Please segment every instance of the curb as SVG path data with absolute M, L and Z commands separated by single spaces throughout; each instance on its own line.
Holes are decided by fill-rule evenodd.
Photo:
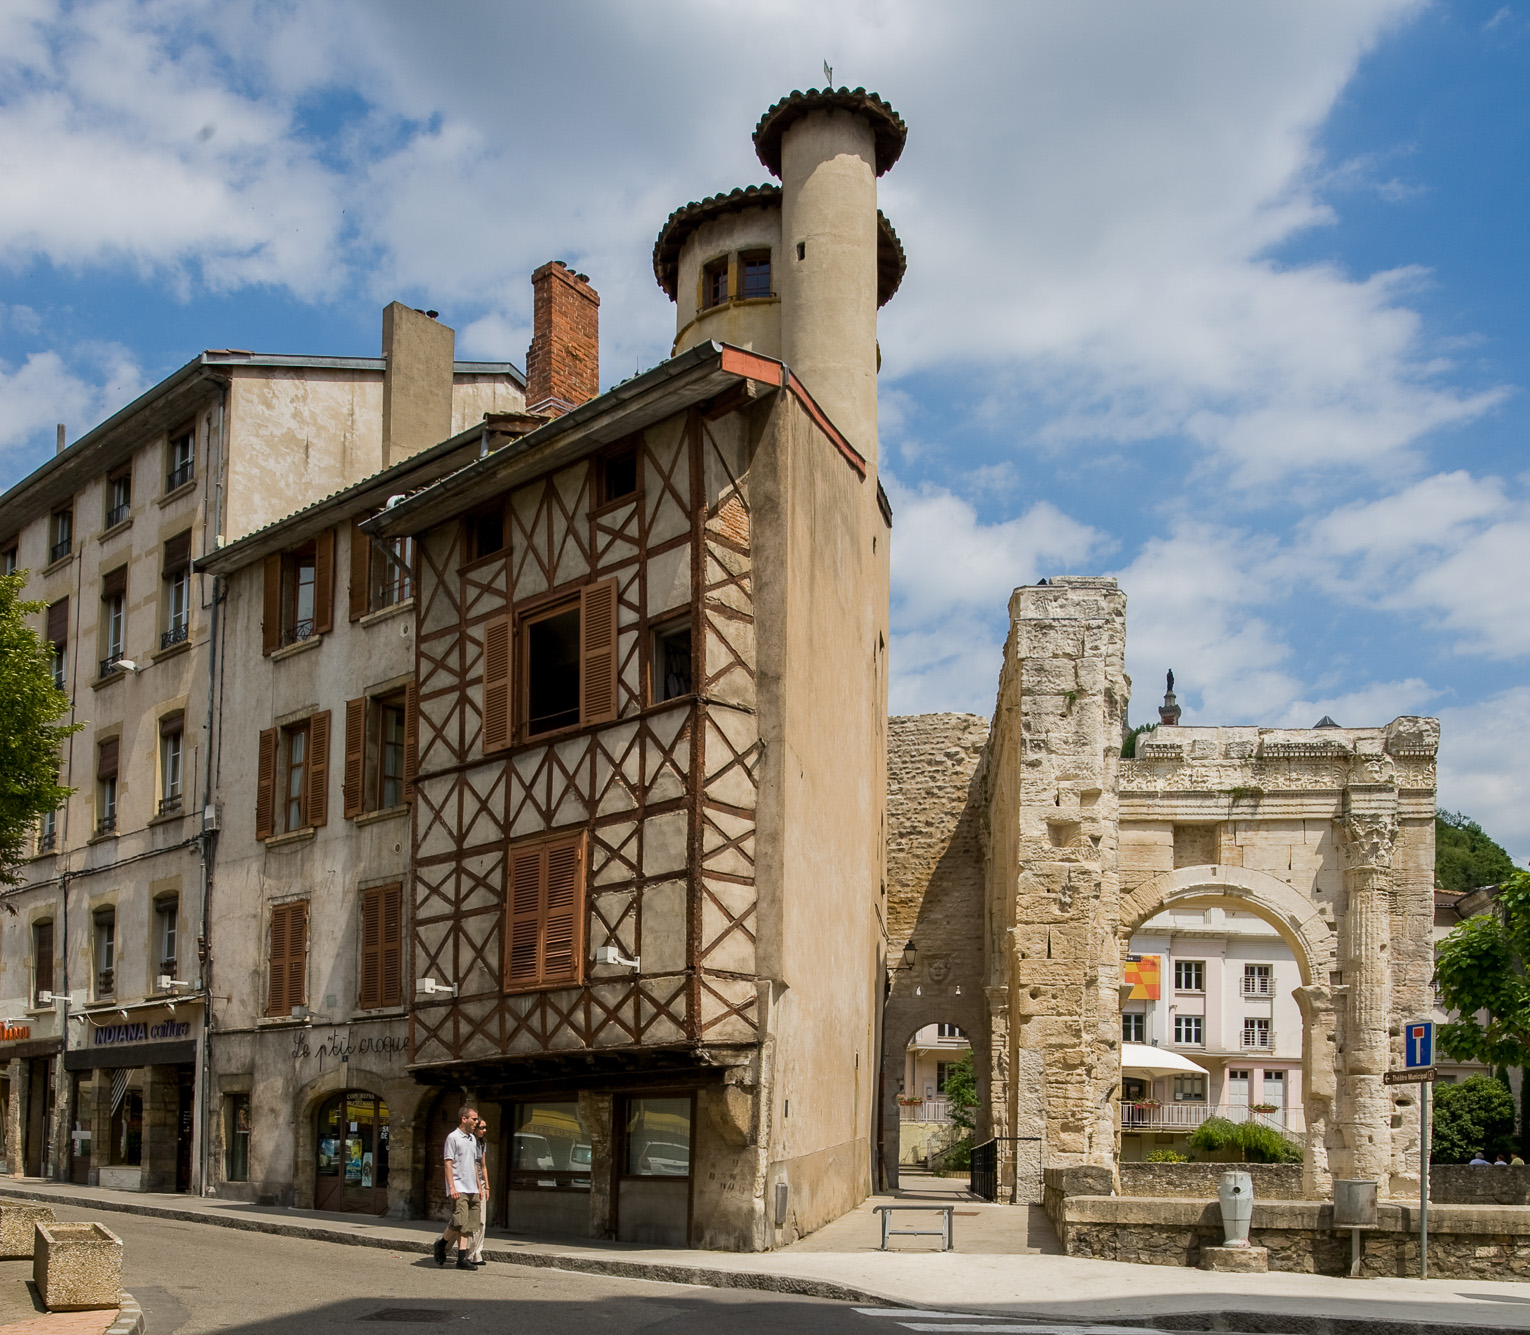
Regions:
M 984 1319 L 1001 1316 L 1049 1327 L 1108 1325 L 1174 1332 L 1222 1332 L 1240 1335 L 1512 1335 L 1510 1326 L 1333 1316 L 1284 1311 L 1219 1309 L 1214 1311 L 1168 1312 L 1103 1318 L 1071 1316 L 1006 1308 L 1002 1313 L 983 1312 Z M 534 1268 L 724 1289 L 752 1290 L 919 1311 L 904 1299 L 832 1281 L 754 1271 L 736 1271 L 692 1265 L 633 1261 L 549 1251 L 485 1249 L 482 1254 L 489 1260 Z M 160 1205 L 105 1201 L 0 1185 L 0 1198 L 24 1199 L 215 1226 L 236 1230 L 430 1255 L 433 1242 L 371 1236 L 294 1221 L 237 1218 Z M 136 1302 L 124 1292 L 121 1316 L 104 1335 L 144 1335 L 143 1313 Z

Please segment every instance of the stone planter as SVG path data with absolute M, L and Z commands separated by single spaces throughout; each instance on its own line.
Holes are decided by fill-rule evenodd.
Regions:
M 55 1218 L 53 1207 L 29 1202 L 7 1201 L 0 1205 L 0 1259 L 22 1259 L 31 1257 L 34 1252 L 34 1231 L 36 1223 L 51 1221 Z
M 42 1301 L 50 1311 L 63 1311 L 114 1308 L 121 1305 L 123 1242 L 101 1223 L 36 1223 L 36 1246 L 33 1259 L 33 1279 Z

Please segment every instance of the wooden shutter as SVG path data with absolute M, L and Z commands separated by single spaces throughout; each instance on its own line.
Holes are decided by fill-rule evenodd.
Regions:
M 125 595 L 127 584 L 127 566 L 121 566 L 109 572 L 103 577 L 102 586 L 102 598 L 110 598 L 120 595 Z
M 375 1009 L 381 1005 L 382 897 L 380 889 L 363 891 L 361 898 L 361 956 L 359 1004 L 362 1009 Z
M 263 633 L 263 655 L 269 655 L 281 646 L 282 562 L 280 555 L 271 555 L 266 558 L 264 568 Z
M 307 901 L 297 901 L 273 907 L 271 915 L 269 950 L 269 977 L 267 1015 L 288 1015 L 294 1006 L 306 1004 L 306 971 Z
M 192 531 L 188 530 L 172 538 L 164 544 L 163 555 L 163 573 L 169 575 L 190 565 Z
M 405 802 L 413 801 L 414 795 L 414 783 L 418 766 L 419 737 L 418 700 L 417 682 L 411 681 L 405 687 L 403 791 Z
M 396 1006 L 402 1004 L 402 885 L 395 884 L 381 889 L 381 941 L 380 1004 L 384 1006 Z
M 345 752 L 343 783 L 344 815 L 346 819 L 354 819 L 365 812 L 365 775 L 367 700 L 363 697 L 346 701 Z
M 54 938 L 52 921 L 38 923 L 34 931 L 34 994 L 44 991 L 52 992 L 54 988 Z
M 119 755 L 120 743 L 119 738 L 114 737 L 103 741 L 99 744 L 97 778 L 103 780 L 117 777 L 119 769 Z
M 512 641 L 512 620 L 508 616 L 486 622 L 483 629 L 483 735 L 482 748 L 485 753 L 508 747 L 512 739 L 511 685 Z
M 371 611 L 371 541 L 359 528 L 359 520 L 353 519 L 350 528 L 349 567 L 349 619 L 354 622 Z
M 512 847 L 508 858 L 505 965 L 505 988 L 519 989 L 579 981 L 582 972 L 584 899 L 583 837 L 572 838 Z
M 69 611 L 69 601 L 67 597 L 50 604 L 47 613 L 46 638 L 50 643 L 61 648 L 67 642 Z
M 315 714 L 310 719 L 309 748 L 309 761 L 307 777 L 307 824 L 311 827 L 319 827 L 327 824 L 328 758 L 331 712 L 326 710 Z
M 274 831 L 276 774 L 279 742 L 279 729 L 272 728 L 261 731 L 259 740 L 256 805 L 256 840 L 265 840 L 271 837 Z
M 333 629 L 334 549 L 334 529 L 327 529 L 316 536 L 315 543 L 315 604 L 314 625 L 315 633 L 322 634 Z
M 617 585 L 614 579 L 585 587 L 581 596 L 581 633 L 580 722 L 587 725 L 615 719 L 617 712 L 617 678 L 616 647 Z

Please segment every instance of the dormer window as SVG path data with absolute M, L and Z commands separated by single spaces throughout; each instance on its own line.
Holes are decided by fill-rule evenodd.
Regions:
M 771 259 L 769 251 L 741 254 L 740 259 L 742 286 L 741 296 L 745 299 L 764 299 L 772 296 L 771 275 Z
M 726 257 L 708 263 L 703 270 L 703 291 L 702 304 L 705 309 L 726 303 L 729 297 L 729 286 L 728 261 Z

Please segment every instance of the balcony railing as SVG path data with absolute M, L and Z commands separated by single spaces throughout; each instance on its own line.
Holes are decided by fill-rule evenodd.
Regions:
M 1241 1048 L 1246 1051 L 1268 1051 L 1274 1049 L 1274 1028 L 1246 1027 L 1241 1032 Z
M 131 512 L 130 504 L 125 503 L 114 507 L 107 512 L 104 526 L 108 529 L 113 528 L 127 519 Z
M 282 636 L 283 646 L 308 640 L 315 634 L 315 623 L 313 619 L 305 619 L 283 627 Z
M 1130 1132 L 1147 1131 L 1152 1132 L 1190 1134 L 1211 1116 L 1236 1122 L 1255 1121 L 1299 1141 L 1303 1135 L 1304 1119 L 1300 1108 L 1281 1109 L 1271 1113 L 1256 1113 L 1246 1105 L 1214 1105 L 1197 1101 L 1179 1101 L 1154 1105 L 1150 1102 L 1125 1102 L 1118 1105 L 1118 1128 Z
M 180 812 L 182 805 L 182 799 L 180 794 L 162 798 L 158 804 L 158 814 L 165 815 Z
M 163 632 L 160 639 L 161 650 L 167 649 L 175 645 L 186 641 L 189 633 L 189 622 L 183 622 Z
M 900 1102 L 900 1122 L 935 1122 L 942 1123 L 950 1121 L 950 1110 L 949 1101 L 942 1097 L 907 1103 Z
M 111 997 L 114 993 L 114 970 L 109 969 L 99 971 L 97 978 L 97 996 L 102 997 Z
M 72 547 L 72 538 L 64 538 L 50 546 L 50 562 L 57 561 L 70 554 Z
M 100 677 L 104 679 L 122 670 L 121 664 L 124 657 L 123 652 L 119 650 L 100 660 Z
M 194 476 L 194 462 L 188 461 L 168 471 L 166 486 L 166 492 L 172 491 L 192 480 Z
M 102 815 L 98 819 L 96 829 L 97 834 L 110 834 L 115 832 L 117 827 L 117 813 L 113 811 Z
M 57 841 L 56 831 L 44 831 L 38 836 L 37 847 L 39 853 L 51 852 L 55 850 Z
M 1242 995 L 1250 997 L 1273 997 L 1275 993 L 1275 984 L 1272 976 L 1253 976 L 1245 975 L 1242 979 Z

